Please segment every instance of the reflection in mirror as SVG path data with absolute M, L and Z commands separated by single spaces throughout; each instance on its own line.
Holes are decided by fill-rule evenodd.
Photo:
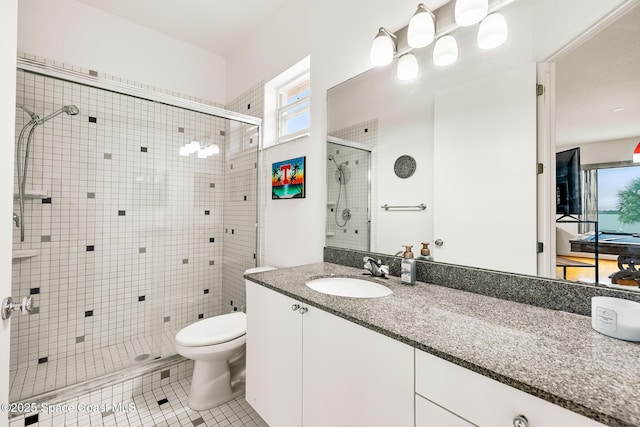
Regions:
M 330 136 L 327 143 L 327 215 L 326 236 L 327 244 L 336 247 L 369 251 L 370 232 L 369 228 L 370 194 L 370 163 L 371 151 L 375 144 L 375 130 L 373 126 L 366 138 L 361 138 L 362 142 L 358 143 Z
M 545 241 L 545 261 L 539 260 L 536 251 L 538 236 L 551 234 L 556 225 L 552 211 L 538 205 L 536 166 L 537 135 L 536 98 L 531 88 L 536 84 L 536 64 L 576 37 L 578 32 L 565 31 L 568 27 L 549 29 L 549 21 L 539 20 L 540 13 L 553 3 L 521 1 L 504 9 L 510 29 L 508 42 L 491 53 L 477 51 L 474 30 L 466 29 L 456 32 L 462 60 L 448 68 L 434 68 L 430 58 L 431 48 L 416 52 L 421 75 L 415 80 L 403 82 L 396 80 L 394 66 L 372 69 L 328 90 L 328 134 L 354 141 L 359 139 L 337 132 L 349 129 L 363 131 L 362 123 L 377 122 L 376 136 L 371 158 L 371 219 L 370 252 L 396 254 L 403 244 L 442 241 L 442 246 L 432 245 L 435 260 L 450 263 L 525 274 L 536 274 L 538 260 L 545 265 L 544 274 L 562 278 L 564 268 L 550 269 L 557 255 L 572 255 L 570 242 L 588 230 L 575 224 L 557 225 L 558 239 L 550 237 Z M 612 115 L 614 109 L 624 106 L 617 117 L 640 114 L 632 107 L 640 101 L 638 47 L 628 44 L 639 39 L 635 16 L 626 21 L 606 18 L 612 31 L 621 24 L 626 34 L 613 42 L 604 37 L 607 29 L 566 54 L 555 64 L 557 72 L 556 129 L 559 152 L 580 145 L 582 166 L 622 161 L 614 153 L 620 146 L 628 163 L 640 133 L 619 122 L 602 123 L 605 106 Z M 416 158 L 417 172 L 407 180 L 394 175 L 393 163 L 403 154 Z M 546 204 L 554 204 L 555 194 L 552 160 L 544 169 L 551 175 L 542 197 Z M 428 208 L 421 212 L 385 212 L 381 205 L 418 205 L 422 203 Z M 573 279 L 594 282 L 593 268 L 582 268 L 584 275 Z M 538 230 L 538 215 L 544 216 L 550 225 Z M 326 246 L 339 246 L 333 236 L 327 236 Z M 591 212 L 609 208 L 585 203 Z M 602 102 L 613 94 L 617 101 L 611 106 Z M 567 137 L 575 130 L 582 130 L 582 138 Z M 617 264 L 617 255 L 601 255 L 602 260 L 609 258 Z M 335 218 L 327 212 L 327 231 Z M 581 268 L 567 267 L 567 279 L 570 273 Z M 549 117 L 545 115 L 543 127 L 549 127 Z M 615 130 L 611 135 L 603 135 L 603 130 Z M 597 8 L 595 2 L 589 2 L 589 8 Z M 609 273 L 603 266 L 601 276 Z M 605 89 L 600 83 L 613 84 Z M 572 57 L 580 60 L 571 65 Z M 335 194 L 326 199 L 333 202 Z
M 582 206 L 578 215 L 574 215 L 580 222 L 559 220 L 556 231 L 557 277 L 580 282 L 597 282 L 624 289 L 637 289 L 640 276 L 633 266 L 640 264 L 640 206 L 636 200 L 640 178 L 640 163 L 633 163 L 633 153 L 640 140 L 640 31 L 638 24 L 640 18 L 640 7 L 636 6 L 556 62 L 556 150 L 559 156 L 573 149 L 579 149 L 582 174 Z M 596 254 L 595 235 L 596 225 L 598 230 L 598 250 Z

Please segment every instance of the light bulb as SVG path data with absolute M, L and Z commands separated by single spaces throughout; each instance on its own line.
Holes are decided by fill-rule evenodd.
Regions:
M 190 150 L 188 146 L 186 145 L 181 147 L 180 146 L 179 152 L 180 156 L 189 156 L 190 152 Z
M 208 157 L 205 149 L 200 149 L 199 151 L 198 149 L 197 156 L 199 158 L 204 159 Z
M 429 45 L 434 40 L 435 34 L 435 23 L 432 14 L 427 10 L 423 3 L 419 4 L 416 12 L 409 22 L 407 36 L 408 45 L 413 48 L 421 48 Z
M 452 35 L 446 35 L 436 40 L 436 42 L 433 51 L 433 61 L 435 65 L 440 67 L 450 65 L 457 61 L 458 55 L 458 48 L 457 43 L 455 39 Z
M 480 49 L 491 49 L 500 46 L 506 41 L 508 33 L 508 29 L 506 21 L 503 15 L 499 13 L 493 13 L 485 18 L 481 23 L 478 30 L 477 38 L 477 42 Z
M 398 79 L 402 81 L 411 80 L 418 76 L 419 69 L 416 57 L 412 53 L 407 53 L 399 58 L 396 70 L 396 75 Z
M 392 62 L 395 52 L 395 42 L 388 31 L 381 27 L 371 46 L 370 57 L 371 63 L 375 66 L 385 66 Z
M 455 22 L 460 26 L 469 26 L 479 22 L 488 14 L 488 0 L 456 0 L 455 9 Z

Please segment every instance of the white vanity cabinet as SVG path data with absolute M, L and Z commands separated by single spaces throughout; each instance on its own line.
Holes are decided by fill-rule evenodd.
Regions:
M 574 426 L 587 427 L 604 427 L 604 425 L 593 420 L 479 374 L 416 349 L 416 427 L 429 427 L 454 426 L 458 427 L 478 426 L 482 427 L 513 426 L 515 417 L 523 416 L 528 420 L 524 427 Z M 449 420 L 443 423 L 434 420 Z
M 300 426 L 308 427 L 399 426 L 410 426 L 414 424 L 414 349 L 398 341 L 313 307 L 304 306 L 295 300 L 251 282 L 247 282 L 247 400 L 269 425 L 275 427 Z M 297 306 L 299 311 L 291 310 Z

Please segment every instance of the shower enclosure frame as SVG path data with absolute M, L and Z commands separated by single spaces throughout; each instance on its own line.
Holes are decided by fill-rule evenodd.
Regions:
M 101 78 L 96 75 L 84 73 L 50 64 L 45 64 L 27 58 L 17 57 L 17 69 L 37 74 L 108 91 L 180 108 L 238 122 L 245 124 L 257 126 L 258 141 L 257 154 L 262 151 L 262 119 L 191 100 L 112 80 Z M 256 261 L 261 259 L 259 239 L 261 232 L 259 221 L 259 213 L 262 195 L 258 184 L 256 207 L 256 230 L 258 238 L 256 242 Z M 262 156 L 257 155 L 258 178 L 262 170 Z
M 257 174 L 255 210 L 254 214 L 256 231 L 255 248 L 255 262 L 259 263 L 262 258 L 261 242 L 262 228 L 260 224 L 260 209 L 263 202 L 262 186 L 259 179 L 263 168 L 263 158 L 260 154 L 263 148 L 262 135 L 262 119 L 184 98 L 160 92 L 156 88 L 148 86 L 138 86 L 98 76 L 96 72 L 89 70 L 80 71 L 55 65 L 49 62 L 43 63 L 36 60 L 18 56 L 16 62 L 16 69 L 42 76 L 78 84 L 140 99 L 205 114 L 245 125 L 255 126 L 257 134 L 256 160 Z M 95 378 L 64 386 L 64 392 L 59 389 L 46 392 L 37 397 L 41 399 L 57 399 L 67 394 L 71 395 L 84 387 L 99 387 L 123 380 L 118 372 L 114 372 L 101 377 Z M 176 355 L 165 357 L 132 367 L 139 376 L 175 362 Z
M 368 152 L 369 154 L 368 177 L 367 181 L 368 185 L 367 192 L 367 250 L 371 250 L 372 246 L 372 188 L 373 183 L 372 181 L 373 173 L 372 175 L 375 148 L 360 143 L 329 135 L 326 135 L 326 142 Z M 325 245 L 330 246 L 326 240 L 328 239 L 325 236 Z

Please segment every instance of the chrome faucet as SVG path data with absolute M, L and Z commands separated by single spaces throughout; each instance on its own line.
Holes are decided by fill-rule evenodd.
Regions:
M 386 278 L 389 273 L 389 266 L 383 265 L 381 260 L 376 260 L 373 258 L 367 256 L 363 258 L 364 264 L 364 269 L 368 271 L 372 276 Z

